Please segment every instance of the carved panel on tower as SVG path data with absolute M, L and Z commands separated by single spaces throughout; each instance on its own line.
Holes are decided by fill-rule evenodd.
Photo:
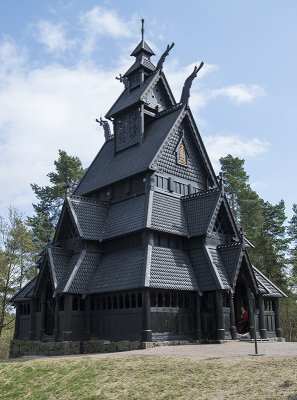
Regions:
M 115 151 L 117 152 L 133 145 L 140 142 L 141 132 L 140 113 L 139 109 L 134 109 L 119 116 L 115 118 Z

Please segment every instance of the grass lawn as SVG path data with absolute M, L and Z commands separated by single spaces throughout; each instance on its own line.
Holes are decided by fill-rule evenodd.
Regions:
M 77 399 L 81 400 L 104 399 L 192 399 L 240 399 L 244 400 L 257 399 L 280 399 L 297 400 L 297 357 L 191 357 L 132 355 L 122 354 L 51 358 L 5 361 L 0 362 L 0 400 L 36 399 L 40 400 L 63 399 Z

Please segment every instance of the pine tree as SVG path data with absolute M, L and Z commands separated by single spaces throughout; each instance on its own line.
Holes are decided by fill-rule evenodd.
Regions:
M 33 205 L 35 212 L 35 216 L 27 218 L 32 229 L 34 234 L 34 240 L 40 250 L 44 247 L 49 237 L 53 237 L 54 232 L 65 196 L 67 186 L 70 193 L 72 192 L 78 181 L 82 178 L 84 171 L 81 162 L 78 157 L 69 156 L 65 151 L 59 149 L 59 157 L 57 161 L 54 161 L 55 171 L 47 174 L 51 184 L 43 187 L 40 186 L 35 183 L 30 185 L 37 198 L 38 203 Z
M 292 272 L 294 277 L 296 277 L 296 287 L 297 285 L 297 204 L 293 204 L 293 215 L 291 219 L 288 224 L 288 227 L 287 232 L 289 237 L 291 241 L 290 256 L 289 262 L 292 267 Z
M 24 215 L 16 209 L 11 207 L 7 218 L 0 217 L 0 304 L 0 337 L 6 320 L 9 316 L 10 305 L 9 300 L 11 296 L 23 287 L 26 282 L 36 274 L 35 262 L 36 252 L 36 248 L 33 242 L 33 235 L 31 230 L 26 223 Z

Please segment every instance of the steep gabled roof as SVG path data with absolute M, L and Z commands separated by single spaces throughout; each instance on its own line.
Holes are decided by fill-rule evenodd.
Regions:
M 189 252 L 191 263 L 193 267 L 194 273 L 195 273 L 198 285 L 201 291 L 212 291 L 216 290 L 221 289 L 219 282 L 211 264 L 205 248 L 205 246 L 194 250 L 190 250 Z
M 175 124 L 182 111 L 181 107 L 177 107 L 170 112 L 168 112 L 155 120 L 146 128 L 144 142 L 140 144 L 131 147 L 122 152 L 114 154 L 114 139 L 105 143 L 75 190 L 75 195 L 82 195 L 120 180 L 145 171 L 149 169 L 153 159 L 163 142 Z
M 147 226 L 155 230 L 166 232 L 183 236 L 189 236 L 187 222 L 185 216 L 185 214 L 180 198 L 169 193 L 163 193 L 156 190 L 153 194 L 152 204 L 148 211 L 150 214 L 148 218 L 148 222 Z
M 105 118 L 110 118 L 119 112 L 137 103 L 142 102 L 142 97 L 144 97 L 146 93 L 156 82 L 160 78 L 160 73 L 156 73 L 149 76 L 143 83 L 143 84 L 129 91 L 127 87 L 115 102 L 105 116 Z
M 96 268 L 94 273 L 89 282 L 87 292 L 90 293 L 99 293 L 132 289 L 143 287 L 144 283 L 145 257 L 145 252 L 143 248 L 132 248 L 123 250 L 115 251 L 110 254 L 104 254 L 100 263 Z
M 34 288 L 37 280 L 37 276 L 36 276 L 32 279 L 19 291 L 8 301 L 13 302 L 17 302 L 28 301 L 32 297 Z
M 262 293 L 264 297 L 287 297 L 287 295 L 280 289 L 274 284 L 260 271 L 254 266 L 252 266 L 254 271 L 255 275 L 259 288 L 260 292 Z
M 231 244 L 218 246 L 218 251 L 225 266 L 229 279 L 229 281 L 233 290 L 235 289 L 238 274 L 243 253 L 242 250 L 242 245 L 239 241 Z
M 79 232 L 82 239 L 93 240 L 100 240 L 103 234 L 104 226 L 110 204 L 109 202 L 99 201 L 79 196 L 72 196 L 66 199 L 70 209 L 77 226 Z
M 150 270 L 149 287 L 158 288 L 180 290 L 188 290 L 197 291 L 200 295 L 201 293 L 198 286 L 196 277 L 189 257 L 186 252 L 181 250 L 158 247 L 152 249 Z
M 146 42 L 145 40 L 141 40 L 134 50 L 131 54 L 131 56 L 137 56 L 138 53 L 142 51 L 144 51 L 150 55 L 155 55 L 155 53 L 153 51 Z
M 107 239 L 143 229 L 145 225 L 146 205 L 147 203 L 145 194 L 137 196 L 115 203 L 111 205 L 107 215 L 102 238 Z
M 146 58 L 147 57 L 142 56 L 139 60 L 136 60 L 134 64 L 130 67 L 124 75 L 125 76 L 127 76 L 137 69 L 141 66 L 147 69 L 151 72 L 155 70 L 155 67 L 151 61 Z
M 217 248 L 213 248 L 209 247 L 206 246 L 206 251 L 217 280 L 220 289 L 230 289 L 230 285 L 227 273 L 225 267 L 218 251 Z
M 182 197 L 182 202 L 185 212 L 186 217 L 188 224 L 189 234 L 191 237 L 204 235 L 207 231 L 214 214 L 216 208 L 221 194 L 219 188 L 212 189 L 198 192 L 197 193 L 185 196 Z

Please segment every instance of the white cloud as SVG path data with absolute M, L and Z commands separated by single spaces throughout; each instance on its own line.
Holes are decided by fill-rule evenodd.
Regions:
M 57 149 L 64 149 L 70 154 L 79 156 L 85 167 L 89 165 L 103 143 L 104 135 L 101 127 L 95 122 L 95 118 L 105 114 L 121 91 L 123 87 L 119 82 L 114 79 L 117 71 L 80 65 L 70 69 L 59 64 L 55 64 L 42 68 L 19 72 L 11 71 L 5 75 L 5 84 L 0 90 L 0 186 L 6 189 L 1 192 L 0 207 L 3 213 L 9 203 L 21 207 L 26 207 L 29 213 L 28 205 L 35 200 L 29 185 L 32 181 L 42 185 L 46 184 L 46 174 L 54 169 L 53 162 L 57 157 Z M 15 58 L 15 53 L 11 51 L 12 57 L 10 65 Z
M 237 84 L 230 86 L 224 87 L 210 91 L 209 98 L 215 98 L 219 96 L 225 96 L 233 100 L 238 104 L 246 102 L 252 102 L 256 97 L 260 97 L 265 95 L 265 89 L 258 85 L 253 85 Z
M 248 158 L 256 157 L 266 152 L 269 145 L 267 142 L 263 141 L 258 138 L 245 139 L 239 135 L 229 134 L 219 134 L 217 135 L 209 135 L 204 137 L 204 143 L 210 158 L 212 162 L 215 169 L 218 170 L 220 169 L 219 159 L 229 154 L 242 158 L 250 157 Z
M 61 24 L 54 24 L 50 22 L 45 20 L 41 20 L 34 28 L 34 36 L 36 40 L 40 43 L 44 44 L 46 47 L 48 52 L 53 53 L 59 54 L 71 48 L 75 44 L 74 40 L 66 40 L 66 34 L 65 30 Z
M 10 37 L 4 36 L 1 44 L 0 45 L 0 72 L 1 80 L 0 87 L 4 84 L 6 74 L 9 74 L 12 70 L 15 74 L 24 64 L 27 58 L 27 52 L 23 49 L 18 48 Z
M 89 54 L 92 52 L 97 41 L 100 36 L 107 36 L 118 39 L 125 38 L 129 38 L 132 36 L 131 31 L 131 26 L 132 22 L 126 22 L 119 17 L 115 11 L 103 9 L 99 5 L 89 11 L 81 15 L 80 22 L 85 32 L 85 39 L 83 45 L 83 50 L 85 54 Z

